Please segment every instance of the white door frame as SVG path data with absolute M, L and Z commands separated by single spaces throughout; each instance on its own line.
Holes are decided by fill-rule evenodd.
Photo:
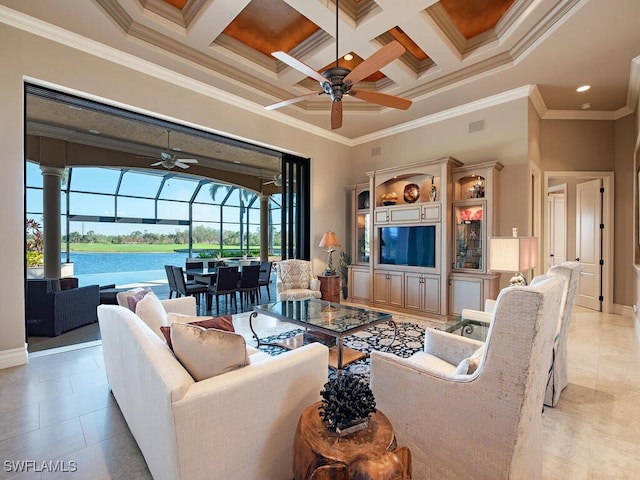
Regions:
M 583 179 L 602 179 L 602 184 L 604 188 L 603 203 L 602 221 L 605 227 L 602 239 L 602 245 L 604 265 L 602 280 L 603 284 L 602 288 L 604 299 L 602 305 L 603 313 L 611 313 L 613 306 L 613 253 L 614 213 L 613 209 L 614 187 L 614 173 L 606 171 L 544 171 L 544 196 L 545 200 L 549 191 L 549 180 L 552 178 L 570 178 L 578 180 Z M 549 234 L 545 231 L 545 237 Z M 545 257 L 549 253 L 545 251 Z M 546 238 L 544 244 L 547 244 Z

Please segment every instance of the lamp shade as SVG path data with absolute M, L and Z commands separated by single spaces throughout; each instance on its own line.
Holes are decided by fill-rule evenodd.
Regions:
M 319 247 L 327 249 L 332 249 L 336 247 L 341 247 L 340 243 L 336 235 L 333 231 L 329 231 L 324 233 L 320 242 Z
M 536 266 L 538 261 L 537 255 L 538 247 L 538 239 L 535 237 L 491 237 L 489 240 L 489 247 L 490 251 L 489 260 L 489 270 L 500 272 L 519 272 L 527 270 Z

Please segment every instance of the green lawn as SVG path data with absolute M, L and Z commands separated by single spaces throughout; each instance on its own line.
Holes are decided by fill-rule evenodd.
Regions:
M 122 244 L 100 243 L 70 243 L 70 250 L 78 252 L 105 252 L 136 253 L 144 252 L 151 253 L 161 253 L 172 252 L 176 250 L 188 250 L 188 244 Z M 193 250 L 210 250 L 217 249 L 218 245 L 202 244 L 193 244 Z

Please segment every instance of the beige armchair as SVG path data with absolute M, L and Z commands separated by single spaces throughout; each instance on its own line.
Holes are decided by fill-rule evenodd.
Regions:
M 533 480 L 541 478 L 542 462 L 542 408 L 562 291 L 562 280 L 550 276 L 532 287 L 512 287 L 504 289 L 498 297 L 486 343 L 427 328 L 424 350 L 407 359 L 383 352 L 371 352 L 371 385 L 378 407 L 389 419 L 394 427 L 398 443 L 409 448 L 412 454 L 414 479 L 435 479 L 524 478 Z
M 564 262 L 564 263 L 550 267 L 546 275 L 535 277 L 531 282 L 531 286 L 534 286 L 548 276 L 557 276 L 564 281 L 561 304 L 559 309 L 556 333 L 552 355 L 552 364 L 546 389 L 544 404 L 553 407 L 557 405 L 562 391 L 568 384 L 568 374 L 567 341 L 572 312 L 574 306 L 578 280 L 581 268 L 579 262 Z M 463 318 L 490 322 L 495 305 L 495 300 L 487 300 L 484 307 L 484 311 L 479 311 L 464 309 L 461 313 Z
M 302 300 L 321 297 L 320 286 L 320 282 L 313 274 L 312 265 L 310 261 L 293 259 L 279 261 L 276 265 L 276 289 L 278 301 L 297 300 Z

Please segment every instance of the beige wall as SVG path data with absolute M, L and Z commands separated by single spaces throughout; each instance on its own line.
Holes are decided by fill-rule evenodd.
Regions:
M 634 305 L 634 284 L 630 279 L 635 278 L 633 257 L 634 251 L 634 203 L 630 200 L 634 198 L 634 186 L 636 179 L 634 172 L 634 115 L 629 115 L 615 122 L 614 153 L 615 193 L 614 204 L 614 218 L 615 226 L 614 249 L 615 254 L 614 261 L 614 303 L 622 305 Z
M 0 25 L 0 52 L 5 64 L 0 73 L 0 87 L 4 93 L 3 112 L 0 117 L 0 135 L 3 147 L 3 172 L 0 191 L 3 207 L 0 211 L 0 222 L 3 226 L 0 259 L 3 269 L 3 278 L 14 280 L 4 282 L 0 294 L 3 313 L 0 319 L 0 366 L 10 364 L 16 356 L 24 356 L 24 262 L 23 121 L 23 77 L 118 103 L 122 106 L 218 132 L 225 133 L 311 158 L 313 221 L 311 225 L 312 247 L 318 244 L 323 232 L 332 228 L 346 242 L 344 191 L 349 175 L 349 147 L 271 120 L 258 112 L 254 113 L 217 100 L 217 94 L 203 85 L 200 93 L 101 59 L 4 25 Z M 312 248 L 315 271 L 319 272 L 325 267 L 326 255 L 318 248 Z
M 575 258 L 575 201 L 576 183 L 589 180 L 588 178 L 568 179 L 553 176 L 552 172 L 559 171 L 614 172 L 614 259 L 613 282 L 613 304 L 631 306 L 634 302 L 634 275 L 632 267 L 632 245 L 633 233 L 630 227 L 633 223 L 633 203 L 628 200 L 633 197 L 633 116 L 628 116 L 616 121 L 543 120 L 541 131 L 541 162 L 543 170 L 554 178 L 556 183 L 568 183 L 567 197 L 567 259 Z
M 429 159 L 452 156 L 466 164 L 471 164 L 497 160 L 507 167 L 511 165 L 527 162 L 527 97 L 486 108 L 480 111 L 451 118 L 393 135 L 365 142 L 352 148 L 352 183 L 359 183 L 367 180 L 365 172 L 390 166 L 407 164 Z M 484 130 L 469 133 L 469 123 L 484 121 Z

